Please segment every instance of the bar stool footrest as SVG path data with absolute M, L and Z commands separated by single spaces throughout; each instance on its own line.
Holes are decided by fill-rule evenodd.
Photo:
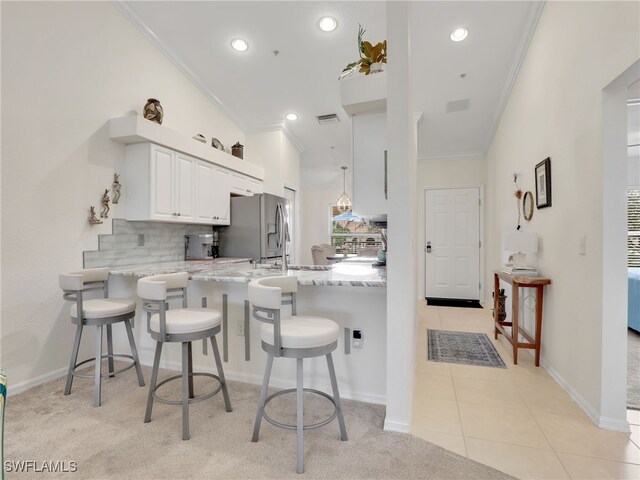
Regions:
M 338 414 L 338 408 L 334 398 L 326 393 L 315 389 L 307 388 L 303 388 L 303 392 L 319 395 L 329 400 L 334 405 L 334 412 L 326 419 L 313 424 L 304 425 L 303 430 L 308 430 L 318 428 L 328 424 L 336 418 Z M 267 397 L 262 411 L 263 418 L 274 426 L 288 430 L 296 431 L 297 427 L 295 424 L 286 424 L 272 419 L 266 412 L 266 405 L 273 399 L 281 395 L 292 393 L 298 391 L 294 388 L 281 390 Z
M 132 361 L 124 367 L 120 369 L 113 372 L 109 372 L 101 373 L 101 377 L 109 377 L 118 374 L 122 373 L 127 370 L 135 366 L 136 364 L 135 360 L 132 355 L 120 354 L 111 354 L 113 355 L 105 354 L 107 355 L 102 355 L 101 359 L 118 358 L 124 358 Z M 95 378 L 95 374 L 82 374 L 75 372 L 79 367 L 90 362 L 94 362 L 96 358 L 92 357 L 79 363 L 75 365 L 73 370 L 72 375 L 79 378 L 86 378 L 91 379 Z
M 202 372 L 196 372 L 189 374 L 189 377 L 200 376 L 204 376 L 214 378 L 218 383 L 217 387 L 210 391 L 188 399 L 188 404 L 191 404 L 211 398 L 222 390 L 223 384 L 218 375 Z M 182 378 L 181 373 L 170 377 L 158 383 L 153 390 L 152 394 L 154 399 L 162 403 L 173 405 L 182 405 L 182 400 L 172 400 L 159 396 L 156 392 L 159 388 L 169 382 Z

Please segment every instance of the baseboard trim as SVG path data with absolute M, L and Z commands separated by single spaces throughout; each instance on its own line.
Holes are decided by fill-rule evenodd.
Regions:
M 8 397 L 22 393 L 42 384 L 57 379 L 66 375 L 68 367 L 64 367 L 48 373 L 14 385 L 9 384 L 7 392 Z M 343 387 L 340 392 L 341 398 L 379 405 L 386 405 L 386 396 L 372 393 L 353 391 Z M 225 375 L 228 380 L 251 384 L 262 385 L 262 376 L 243 372 L 238 372 L 230 371 L 225 369 Z M 295 388 L 295 381 L 288 379 L 273 377 L 270 380 L 270 386 L 281 389 L 290 388 Z M 160 367 L 177 372 L 181 371 L 181 362 L 169 362 L 161 360 Z M 328 383 L 311 383 L 308 387 L 330 392 L 332 386 Z M 149 367 L 153 364 L 147 361 L 149 352 L 140 349 L 139 353 L 141 364 Z M 210 373 L 217 374 L 217 370 L 212 367 L 202 367 L 198 366 L 198 370 Z
M 343 387 L 340 391 L 341 398 L 379 405 L 386 405 L 386 396 L 364 392 L 359 392 L 350 390 Z M 251 374 L 243 372 L 236 372 L 227 370 L 225 365 L 225 375 L 226 379 L 243 383 L 258 385 L 262 384 L 263 379 L 262 375 Z M 290 379 L 285 379 L 272 376 L 269 383 L 270 387 L 274 387 L 280 389 L 295 388 L 295 381 Z M 166 369 L 179 372 L 182 368 L 180 362 L 167 362 L 161 360 L 160 367 Z M 331 392 L 331 385 L 328 383 L 312 383 L 304 386 L 324 391 Z M 217 368 L 206 366 L 207 367 L 198 366 L 198 371 L 209 373 L 217 374 Z
M 396 421 L 385 418 L 383 430 L 386 431 L 404 433 L 410 433 L 410 428 L 409 423 Z
M 543 358 L 540 363 L 554 379 L 578 405 L 592 421 L 597 426 L 604 429 L 629 433 L 630 429 L 628 421 L 607 417 L 600 416 L 596 409 L 588 402 L 572 387 L 566 381 L 555 369 L 546 363 Z
M 14 385 L 8 384 L 7 393 L 8 397 L 22 393 L 35 387 L 53 380 L 57 379 L 66 375 L 69 367 L 64 367 L 53 371 Z M 8 377 L 9 383 L 10 381 L 10 377 Z

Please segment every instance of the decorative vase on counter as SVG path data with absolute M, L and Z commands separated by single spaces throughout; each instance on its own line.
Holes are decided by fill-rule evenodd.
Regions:
M 144 118 L 152 121 L 159 124 L 162 124 L 163 118 L 163 108 L 158 100 L 149 97 L 143 111 Z

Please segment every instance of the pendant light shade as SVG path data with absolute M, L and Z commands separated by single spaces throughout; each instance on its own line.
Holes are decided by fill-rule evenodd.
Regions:
M 343 192 L 337 202 L 337 209 L 342 213 L 351 211 L 352 205 L 351 199 L 349 197 L 346 192 L 346 173 L 347 167 L 342 165 L 343 177 Z

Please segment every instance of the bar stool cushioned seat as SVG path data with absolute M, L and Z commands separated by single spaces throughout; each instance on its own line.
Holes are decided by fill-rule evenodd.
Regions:
M 136 303 L 133 299 L 113 298 L 108 298 L 108 286 L 109 268 L 94 268 L 59 274 L 59 285 L 63 291 L 63 299 L 74 302 L 70 309 L 71 322 L 76 325 L 76 333 L 71 355 L 64 394 L 70 395 L 74 376 L 85 378 L 94 378 L 94 406 L 99 407 L 101 403 L 101 377 L 106 376 L 112 377 L 130 368 L 135 367 L 139 385 L 144 387 L 144 382 L 133 335 L 131 322 L 135 316 Z M 96 354 L 93 358 L 77 363 L 77 358 L 84 326 L 96 326 Z M 112 326 L 117 323 L 124 323 L 132 355 L 113 354 Z M 95 363 L 94 374 L 82 374 L 76 371 L 80 366 L 92 361 Z M 130 360 L 130 364 L 115 372 L 114 358 L 122 358 Z M 84 299 L 84 293 L 93 290 L 102 290 L 103 298 Z M 102 347 L 103 327 L 106 327 L 108 355 L 102 355 Z M 103 358 L 108 359 L 108 373 L 101 372 Z
M 333 321 L 325 318 L 297 315 L 293 317 L 282 318 L 280 321 L 281 334 L 281 344 L 282 348 L 311 348 L 325 346 L 337 341 L 339 334 L 339 326 Z M 261 328 L 261 340 L 270 345 L 274 345 L 274 327 L 270 324 L 264 324 Z
M 113 317 L 129 313 L 134 313 L 136 308 L 136 304 L 134 300 L 130 299 L 110 298 L 106 298 L 102 299 L 92 299 L 84 301 L 82 307 L 82 314 L 84 318 L 98 319 L 99 318 Z M 77 304 L 72 305 L 70 310 L 72 318 L 77 318 Z
M 204 308 L 184 308 L 186 309 L 168 310 L 166 313 L 166 328 L 168 334 L 180 334 L 196 332 L 213 328 L 221 324 L 222 316 L 217 310 Z M 150 319 L 150 330 L 156 333 L 160 333 L 160 318 L 159 314 L 153 314 Z
M 249 302 L 253 308 L 253 318 L 265 323 L 261 326 L 262 349 L 268 354 L 254 427 L 252 442 L 258 442 L 260 426 L 263 418 L 277 427 L 296 431 L 297 450 L 296 459 L 296 473 L 304 473 L 304 431 L 324 426 L 337 417 L 342 441 L 348 440 L 331 352 L 336 349 L 340 329 L 337 323 L 330 319 L 310 316 L 297 315 L 296 309 L 297 277 L 279 276 L 254 280 L 249 283 L 248 290 Z M 324 392 L 309 388 L 304 388 L 303 369 L 303 359 L 325 356 L 333 393 L 333 397 Z M 267 397 L 267 393 L 274 357 L 292 358 L 296 360 L 296 388 L 279 391 Z M 275 420 L 266 413 L 265 405 L 276 396 L 296 392 L 296 424 L 286 424 Z M 324 420 L 313 424 L 304 424 L 304 393 L 312 393 L 328 399 L 334 406 L 334 413 Z M 281 313 L 282 305 L 291 305 L 291 316 L 283 317 Z
M 232 409 L 216 338 L 216 334 L 221 333 L 221 322 L 226 325 L 227 297 L 223 294 L 223 314 L 216 309 L 206 308 L 206 299 L 203 299 L 203 308 L 193 308 L 187 306 L 188 273 L 178 273 L 152 276 L 140 279 L 137 286 L 138 295 L 143 301 L 143 308 L 147 313 L 148 332 L 156 342 L 156 346 L 144 422 L 150 423 L 154 399 L 164 403 L 182 406 L 182 440 L 189 440 L 189 408 L 190 404 L 207 399 L 222 391 L 226 411 L 231 413 Z M 182 352 L 182 372 L 158 382 L 159 367 L 162 349 L 164 343 L 180 343 Z M 211 343 L 218 375 L 202 372 L 193 372 L 192 341 L 202 340 L 205 347 L 207 340 Z M 158 388 L 171 381 L 181 379 L 182 387 L 182 399 L 174 400 L 161 397 L 157 393 Z M 194 392 L 193 376 L 204 376 L 213 378 L 218 381 L 218 386 L 209 391 L 196 396 Z M 173 299 L 181 300 L 182 308 L 168 310 L 168 302 Z

